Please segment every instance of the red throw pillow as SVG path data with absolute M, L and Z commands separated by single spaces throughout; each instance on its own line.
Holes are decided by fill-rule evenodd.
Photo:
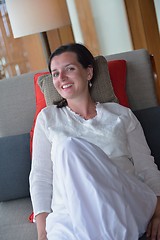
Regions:
M 126 76 L 127 68 L 126 61 L 124 60 L 112 60 L 107 62 L 110 75 L 111 80 L 115 94 L 118 99 L 120 104 L 126 107 L 129 107 L 128 96 L 127 98 L 126 89 Z
M 32 156 L 32 145 L 34 130 L 35 125 L 38 113 L 45 107 L 46 107 L 46 103 L 45 100 L 44 95 L 41 90 L 38 84 L 38 80 L 39 76 L 41 76 L 45 74 L 48 74 L 48 72 L 41 72 L 43 73 L 38 73 L 34 75 L 34 85 L 36 101 L 36 110 L 34 118 L 32 127 L 30 133 L 30 153 Z M 35 222 L 34 216 L 34 212 L 32 212 L 28 218 L 28 219 L 31 223 Z
M 38 114 L 41 110 L 42 109 L 47 106 L 45 101 L 44 95 L 41 90 L 39 86 L 37 80 L 38 82 L 38 77 L 44 75 L 44 74 L 48 74 L 48 72 L 41 72 L 43 73 L 39 73 L 35 74 L 34 79 L 34 87 L 35 91 L 36 103 L 36 110 L 33 122 L 33 125 L 30 132 L 30 152 L 32 155 L 32 142 L 34 130 L 36 119 Z

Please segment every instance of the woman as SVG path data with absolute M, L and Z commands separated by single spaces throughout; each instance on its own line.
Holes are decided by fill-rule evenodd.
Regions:
M 147 229 L 147 235 L 153 237 L 150 239 L 160 239 L 160 174 L 154 162 L 144 136 L 141 126 L 131 110 L 116 103 L 95 103 L 91 97 L 89 91 L 94 72 L 94 59 L 92 55 L 86 47 L 80 44 L 68 44 L 57 49 L 51 55 L 49 63 L 49 70 L 52 75 L 54 85 L 57 90 L 64 100 L 56 106 L 53 105 L 42 110 L 37 119 L 34 135 L 33 144 L 33 154 L 32 167 L 30 177 L 30 189 L 34 212 L 36 217 L 38 236 L 38 240 L 50 239 L 64 240 L 137 240 Z

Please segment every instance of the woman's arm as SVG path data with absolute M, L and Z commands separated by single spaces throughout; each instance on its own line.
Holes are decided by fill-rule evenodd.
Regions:
M 134 127 L 129 133 L 128 131 L 128 136 L 129 146 L 132 156 L 136 174 L 151 188 L 157 196 L 157 203 L 154 214 L 153 215 L 148 225 L 146 232 L 147 237 L 152 240 L 160 240 L 160 187 L 160 172 L 157 167 L 158 166 L 154 163 L 154 159 L 151 155 L 151 152 L 146 141 L 143 130 L 139 122 L 134 115 L 131 114 L 131 117 L 134 123 Z
M 35 127 L 33 139 L 32 165 L 31 169 L 30 178 L 30 191 L 34 214 L 36 216 L 37 226 L 38 233 L 39 237 L 38 239 L 43 239 L 42 236 L 44 237 L 46 233 L 45 232 L 45 223 L 46 217 L 51 211 L 51 207 L 52 193 L 53 189 L 52 182 L 53 174 L 51 156 L 51 144 L 48 138 L 48 134 L 46 126 L 46 121 L 47 121 L 41 112 L 38 116 Z
M 48 215 L 48 213 L 42 213 L 38 214 L 35 218 L 36 218 L 37 229 L 38 235 L 38 240 L 47 240 L 46 233 L 46 218 Z
M 135 174 L 152 189 L 157 196 L 160 196 L 160 172 L 157 167 L 158 166 L 154 163 L 154 159 L 152 155 L 151 157 L 151 151 L 148 146 L 142 127 L 137 119 L 133 114 L 132 112 L 130 116 L 131 117 L 130 122 L 133 123 L 133 127 L 132 127 L 131 131 L 128 131 L 128 145 L 133 161 L 133 162 L 135 169 Z

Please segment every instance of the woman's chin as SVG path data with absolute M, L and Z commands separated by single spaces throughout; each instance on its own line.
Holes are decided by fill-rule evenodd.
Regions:
M 68 99 L 72 99 L 74 97 L 73 94 L 65 93 L 61 93 L 60 95 L 67 100 Z
M 58 91 L 58 92 L 61 96 L 61 97 L 66 99 L 71 98 L 72 98 L 72 94 L 73 95 L 71 92 L 67 91 Z

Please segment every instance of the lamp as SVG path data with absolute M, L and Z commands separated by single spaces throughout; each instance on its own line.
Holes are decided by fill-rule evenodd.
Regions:
M 67 7 L 66 2 L 65 0 L 6 0 L 6 5 L 13 33 L 14 38 L 22 37 L 28 35 L 37 33 L 41 33 L 44 43 L 45 41 L 45 46 L 47 54 L 48 55 L 50 55 L 50 50 L 48 40 L 46 33 L 46 31 L 56 29 L 66 25 L 70 24 L 70 20 Z

